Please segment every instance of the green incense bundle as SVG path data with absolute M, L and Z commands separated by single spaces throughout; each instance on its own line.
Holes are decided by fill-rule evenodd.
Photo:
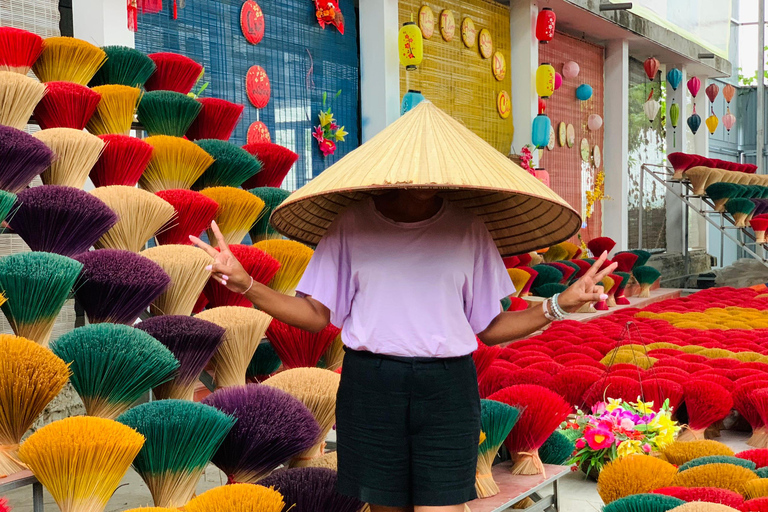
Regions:
M 633 269 L 633 274 L 635 278 L 641 286 L 641 291 L 640 298 L 646 298 L 650 297 L 650 288 L 661 275 L 660 271 L 653 267 L 647 266 L 639 266 L 634 268 Z
M 619 499 L 610 503 L 602 508 L 603 512 L 666 512 L 686 503 L 686 502 L 678 498 L 661 494 L 636 494 Z
M 277 371 L 280 367 L 282 363 L 277 353 L 271 343 L 267 341 L 261 343 L 256 350 L 246 371 L 246 377 L 248 381 L 255 382 L 261 382 Z
M 280 238 L 281 236 L 269 223 L 270 217 L 273 211 L 288 198 L 290 192 L 279 188 L 271 187 L 262 187 L 251 189 L 250 192 L 264 201 L 265 206 L 259 219 L 249 231 L 253 243 L 263 240 L 268 239 Z
M 508 311 L 511 306 L 512 302 L 510 298 L 509 297 L 505 297 L 501 299 L 501 303 L 502 311 Z
M 0 190 L 0 222 L 1 222 L 7 219 L 11 210 L 13 210 L 17 200 L 16 194 L 2 190 Z
M 202 109 L 202 105 L 194 99 L 184 94 L 172 91 L 160 90 L 145 93 L 137 110 L 138 121 L 143 125 L 149 136 L 164 135 L 178 137 L 183 137 L 188 129 Z
M 710 185 L 706 188 L 706 192 L 714 204 L 715 211 L 721 212 L 724 211 L 725 205 L 728 201 L 734 198 L 739 197 L 740 193 L 740 189 L 744 188 L 737 184 L 724 182 L 718 182 Z
M 115 419 L 152 388 L 170 380 L 174 377 L 179 365 L 178 361 L 166 347 L 144 331 L 124 325 L 101 323 L 77 328 L 61 337 L 51 345 L 51 350 L 64 361 L 71 364 L 72 376 L 70 381 L 84 403 L 87 415 Z
M 726 464 L 730 464 L 743 467 L 753 471 L 756 469 L 756 465 L 753 461 L 732 456 L 713 455 L 711 456 L 707 456 L 696 458 L 681 465 L 678 469 L 678 471 L 684 471 L 691 468 L 704 465 L 721 463 Z
M 107 55 L 106 61 L 89 83 L 90 87 L 105 85 L 122 85 L 130 87 L 143 87 L 145 83 L 154 72 L 156 68 L 154 61 L 140 51 L 124 46 L 106 46 L 101 48 Z
M 556 429 L 538 450 L 542 463 L 556 465 L 564 465 L 571 457 L 575 450 L 575 443 L 562 432 Z
M 481 404 L 481 430 L 486 436 L 485 441 L 479 445 L 476 482 L 476 490 L 480 498 L 487 498 L 497 494 L 501 491 L 492 476 L 492 466 L 498 450 L 517 422 L 520 415 L 519 409 L 503 403 L 492 400 L 482 399 Z
M 568 284 L 575 282 L 578 278 L 575 276 L 581 271 L 581 267 L 577 264 L 572 261 L 568 260 L 560 260 L 557 262 L 574 269 L 574 273 L 571 276 Z
M 534 294 L 540 297 L 549 298 L 555 295 L 555 294 L 564 292 L 567 288 L 567 286 L 559 283 L 548 283 L 537 287 L 533 290 Z
M 748 217 L 754 210 L 756 206 L 752 201 L 746 198 L 735 198 L 728 201 L 725 205 L 725 210 L 733 216 L 736 227 L 745 227 Z
M 261 170 L 262 164 L 259 160 L 243 149 L 231 143 L 215 139 L 205 139 L 194 142 L 214 158 L 214 162 L 192 186 L 192 190 L 198 191 L 210 187 L 239 187 L 247 180 L 255 175 Z
M 540 295 L 538 289 L 548 284 L 553 284 L 560 283 L 563 278 L 563 273 L 553 266 L 540 264 L 531 267 L 537 274 L 532 284 L 531 289 L 535 295 Z
M 133 466 L 151 491 L 155 507 L 180 508 L 193 497 L 200 477 L 234 424 L 236 419 L 211 406 L 183 400 L 170 399 L 144 403 L 129 410 L 118 417 L 117 421 L 133 428 L 147 439 L 133 462 Z
M 11 255 L 0 258 L 0 291 L 8 300 L 0 306 L 15 334 L 37 342 L 42 345 L 47 345 L 56 319 L 78 278 L 83 268 L 82 264 L 68 257 L 45 252 L 26 252 Z

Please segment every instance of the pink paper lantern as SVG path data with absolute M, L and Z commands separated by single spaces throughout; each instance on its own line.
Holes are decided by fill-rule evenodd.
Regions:
M 573 78 L 577 77 L 580 71 L 579 65 L 574 61 L 570 61 L 565 63 L 563 67 L 563 74 L 562 72 L 564 78 Z
M 723 124 L 728 132 L 732 129 L 736 122 L 736 118 L 731 112 L 729 108 L 728 107 L 727 112 L 723 117 L 722 120 Z
M 603 120 L 601 116 L 597 114 L 591 114 L 588 118 L 588 126 L 589 130 L 593 131 L 597 131 L 601 128 L 603 124 Z
M 688 81 L 687 86 L 689 91 L 695 99 L 701 87 L 701 82 L 699 78 L 693 77 Z
M 555 75 L 555 90 L 557 90 L 561 87 L 563 79 L 562 75 L 561 74 L 556 72 Z

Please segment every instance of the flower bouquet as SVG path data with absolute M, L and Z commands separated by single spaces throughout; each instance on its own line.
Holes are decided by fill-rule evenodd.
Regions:
M 566 435 L 575 442 L 576 449 L 570 461 L 574 468 L 579 468 L 590 477 L 595 479 L 605 464 L 615 459 L 634 454 L 645 454 L 650 455 L 660 451 L 673 442 L 680 428 L 677 423 L 671 419 L 672 410 L 667 399 L 657 413 L 652 408 L 653 402 L 626 402 L 620 399 L 608 399 L 608 402 L 599 402 L 594 405 L 590 414 L 578 409 L 575 420 L 567 422 L 563 425 Z
M 327 93 L 323 93 L 323 108 L 318 115 L 320 124 L 314 127 L 313 136 L 317 141 L 321 152 L 326 157 L 334 154 L 336 150 L 336 143 L 344 141 L 348 132 L 345 131 L 345 127 L 337 124 L 330 107 L 327 107 Z M 335 98 L 337 98 L 342 94 L 340 89 L 336 94 Z

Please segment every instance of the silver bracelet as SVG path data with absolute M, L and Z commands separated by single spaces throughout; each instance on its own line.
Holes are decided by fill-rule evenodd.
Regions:
M 546 299 L 546 300 L 542 302 L 542 307 L 543 313 L 546 319 L 551 322 L 557 319 L 556 318 L 550 311 L 550 307 L 547 305 L 551 303 L 551 299 Z
M 251 275 L 251 280 L 250 284 L 248 288 L 242 292 L 240 293 L 243 295 L 245 295 L 252 287 L 254 283 L 254 279 Z
M 558 301 L 559 293 L 557 293 L 552 296 L 551 303 L 552 303 L 554 316 L 559 320 L 565 319 L 569 314 L 563 310 L 560 306 Z

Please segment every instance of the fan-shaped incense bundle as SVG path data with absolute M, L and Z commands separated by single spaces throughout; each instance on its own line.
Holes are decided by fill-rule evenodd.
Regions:
M 98 160 L 90 172 L 91 179 L 96 187 L 116 185 L 135 186 L 138 182 L 151 157 L 153 148 L 141 139 L 119 134 L 106 134 L 98 137 L 106 144 Z
M 625 377 L 611 375 L 611 376 L 597 381 L 584 393 L 583 400 L 584 405 L 590 407 L 605 398 L 621 399 L 627 401 L 635 401 L 640 394 L 641 389 L 638 380 Z
M 280 263 L 262 250 L 248 245 L 234 244 L 228 247 L 232 253 L 248 274 L 252 276 L 255 282 L 268 285 L 280 268 Z M 203 290 L 210 307 L 231 306 L 253 307 L 252 303 L 242 294 L 230 290 L 226 287 L 213 279 L 209 279 Z
M 67 365 L 47 349 L 25 338 L 2 334 L 0 338 L 0 352 L 3 356 L 0 360 L 0 474 L 6 475 L 15 473 L 24 469 L 17 461 L 19 443 L 26 432 L 51 400 L 57 396 L 67 382 L 70 373 Z
M 507 271 L 512 281 L 515 288 L 515 292 L 514 296 L 518 298 L 530 280 L 531 282 L 531 274 L 520 268 L 508 268 Z
M 209 512 L 213 511 L 220 512 L 282 512 L 284 505 L 283 499 L 279 492 L 262 486 L 247 484 L 232 484 L 211 489 L 191 500 L 184 508 L 185 512 Z
M 655 489 L 671 486 L 677 470 L 673 465 L 658 458 L 635 454 L 613 460 L 604 466 L 598 478 L 597 489 L 603 502 L 607 504 L 630 495 L 650 492 Z
M 243 183 L 261 170 L 261 162 L 241 148 L 231 143 L 215 139 L 202 139 L 195 143 L 206 151 L 210 156 L 214 158 L 214 162 L 193 185 L 193 190 L 201 190 L 211 187 L 240 187 Z
M 84 86 L 70 82 L 48 82 L 47 87 L 47 93 L 37 105 L 34 111 L 35 118 L 41 129 L 60 128 L 70 128 L 78 130 L 83 130 L 95 111 L 101 99 L 101 94 Z
M 181 400 L 160 400 L 139 405 L 122 414 L 117 421 L 134 429 L 146 438 L 145 444 L 133 462 L 133 466 L 149 488 L 155 505 L 161 507 L 182 507 L 192 498 L 201 475 L 234 424 L 236 419 L 208 405 Z
M 260 343 L 253 356 L 246 372 L 246 377 L 249 382 L 261 382 L 267 379 L 279 369 L 282 363 L 277 353 L 268 341 Z M 333 368 L 328 367 L 328 369 L 337 369 Z
M 24 442 L 19 451 L 20 459 L 31 469 L 37 480 L 48 489 L 62 512 L 76 512 L 81 511 L 102 512 L 143 444 L 145 437 L 128 427 L 109 419 L 89 417 L 72 417 L 53 422 L 34 433 Z
M 666 400 L 673 411 L 677 411 L 678 408 L 683 399 L 684 393 L 684 387 L 676 382 L 665 378 L 653 378 L 649 379 L 644 379 L 642 383 L 642 396 L 644 403 L 653 402 L 652 410 L 657 411 L 663 406 Z
M 618 273 L 619 272 L 631 273 L 632 269 L 635 265 L 638 260 L 638 255 L 630 252 L 621 252 L 614 255 L 612 259 L 613 262 L 618 264 L 617 269 Z
M 133 187 L 116 185 L 97 188 L 90 193 L 99 199 L 112 209 L 119 217 L 118 222 L 93 245 L 97 248 L 123 249 L 138 253 L 151 237 L 171 222 L 175 213 L 173 206 L 154 194 Z
M 174 245 L 164 245 L 143 250 L 141 254 L 161 266 L 170 277 L 171 282 L 167 289 L 150 305 L 150 310 L 153 315 L 190 315 L 195 304 L 210 276 L 210 272 L 205 267 L 211 264 L 213 260 L 205 251 L 192 246 Z
M 689 441 L 704 438 L 705 431 L 709 426 L 722 420 L 729 414 L 733 406 L 733 402 L 730 392 L 716 383 L 705 380 L 694 380 L 685 383 L 685 402 L 688 415 L 687 428 L 679 434 L 678 441 Z
M 8 216 L 14 208 L 17 202 L 17 195 L 0 189 L 0 222 L 5 221 L 8 217 Z
M 710 185 L 706 188 L 706 194 L 713 201 L 715 211 L 720 212 L 725 211 L 725 204 L 732 198 L 738 197 L 743 188 L 742 186 L 735 183 L 718 182 Z
M 621 278 L 621 280 L 617 287 L 614 295 L 615 297 L 615 301 L 617 305 L 631 305 L 630 301 L 626 298 L 625 293 L 625 289 L 629 282 L 631 274 L 624 272 L 615 272 L 616 276 Z
M 693 501 L 719 504 L 737 508 L 744 502 L 744 498 L 738 493 L 725 489 L 721 489 L 713 487 L 695 487 L 691 488 L 681 487 L 665 487 L 653 491 L 654 494 L 662 494 L 675 497 L 687 502 L 695 502 Z
M 643 493 L 624 497 L 609 504 L 602 508 L 603 512 L 665 512 L 686 503 L 678 498 L 666 495 Z
M 475 486 L 478 497 L 485 498 L 493 496 L 499 493 L 500 489 L 494 480 L 491 472 L 493 463 L 500 447 L 517 422 L 520 415 L 519 409 L 498 401 L 483 399 L 481 403 L 481 431 L 485 433 L 486 439 L 479 446 L 476 481 Z
M 70 37 L 49 37 L 44 40 L 43 50 L 32 69 L 41 82 L 62 81 L 72 82 L 86 86 L 106 60 L 106 53 L 101 49 L 83 40 Z
M 568 288 L 565 285 L 557 283 L 548 283 L 537 287 L 534 291 L 534 295 L 545 298 L 549 298 L 554 296 L 555 294 L 564 292 Z
M 177 137 L 183 137 L 202 108 L 200 103 L 185 94 L 171 91 L 154 91 L 145 93 L 137 110 L 138 121 L 142 124 L 149 135 L 165 135 Z
M 83 402 L 88 415 L 114 419 L 128 409 L 145 393 L 153 387 L 168 381 L 174 376 L 179 364 L 171 352 L 159 342 L 143 331 L 129 326 L 116 324 L 95 324 L 77 328 L 62 336 L 51 345 L 51 350 L 66 362 L 71 363 L 72 376 L 71 381 Z
M 54 154 L 46 144 L 23 131 L 7 126 L 0 125 L 0 190 L 17 193 L 26 188 L 34 178 L 50 166 L 54 158 Z
M 214 98 L 197 98 L 197 100 L 202 106 L 202 110 L 188 130 L 187 129 L 186 137 L 191 140 L 216 139 L 224 141 L 228 140 L 239 122 L 245 105 L 236 104 L 222 99 Z
M 755 234 L 756 239 L 756 243 L 760 244 L 765 243 L 765 233 L 768 228 L 768 217 L 759 216 L 754 218 L 750 219 L 750 224 Z
M 559 260 L 566 259 L 568 253 L 564 248 L 557 245 L 548 248 L 548 249 L 544 255 L 544 262 L 553 262 Z
M 736 227 L 745 227 L 748 218 L 755 208 L 755 204 L 747 198 L 735 198 L 728 201 L 725 205 L 726 211 L 732 215 L 734 219 Z
M 715 441 L 705 440 L 698 440 L 696 441 L 682 442 L 678 441 L 666 447 L 663 451 L 664 458 L 671 463 L 679 466 L 694 459 L 707 456 L 734 456 L 733 452 L 727 445 Z
M 755 463 L 758 469 L 768 467 L 768 449 L 753 449 L 740 452 L 735 455 L 736 457 L 751 461 Z
M 478 347 L 472 354 L 473 361 L 475 365 L 478 381 L 484 374 L 493 362 L 498 359 L 502 351 L 501 347 L 495 346 L 488 346 L 479 341 L 478 342 Z
M 712 455 L 712 456 L 699 457 L 679 466 L 677 471 L 681 472 L 691 468 L 711 464 L 730 464 L 746 468 L 752 471 L 756 471 L 756 464 L 751 461 L 733 456 Z
M 43 50 L 43 39 L 38 35 L 28 31 L 8 26 L 0 27 L 0 71 L 5 71 L 18 73 L 26 76 Z
M 224 328 L 226 332 L 223 342 L 211 360 L 216 374 L 215 380 L 218 388 L 244 385 L 246 381 L 246 371 L 252 358 L 272 319 L 269 315 L 256 309 L 231 306 L 225 306 L 205 310 L 195 317 L 209 321 Z
M 83 189 L 89 173 L 98 159 L 104 147 L 104 141 L 86 132 L 69 128 L 53 128 L 36 132 L 33 136 L 47 145 L 55 155 L 55 159 L 49 168 L 40 175 L 44 185 L 61 185 Z
M 561 431 L 555 430 L 539 449 L 539 454 L 543 464 L 564 465 L 572 456 L 575 450 L 575 443 Z
M 640 285 L 642 290 L 640 294 L 641 299 L 650 297 L 650 289 L 651 287 L 661 275 L 657 269 L 649 266 L 638 266 L 633 269 L 632 273 Z
M 319 427 L 312 415 L 301 402 L 286 392 L 267 386 L 252 384 L 218 390 L 204 399 L 204 403 L 235 417 L 237 421 L 214 456 L 212 462 L 228 476 L 230 482 L 255 483 L 271 473 L 276 468 L 294 456 L 313 445 L 319 434 Z
M 291 193 L 282 189 L 270 187 L 252 188 L 250 192 L 260 198 L 266 204 L 260 217 L 250 230 L 249 232 L 251 239 L 254 243 L 267 239 L 280 238 L 281 236 L 270 224 L 270 217 L 273 211 L 281 204 L 285 201 Z
M 82 269 L 82 264 L 65 256 L 42 252 L 27 252 L 14 254 L 0 258 L 0 291 L 7 300 L 0 306 L 15 334 L 32 340 L 42 345 L 47 345 L 55 321 Z
M 211 223 L 218 209 L 218 203 L 198 192 L 184 189 L 159 190 L 156 195 L 169 203 L 175 211 L 176 216 L 174 225 L 158 234 L 157 239 L 158 244 L 165 245 L 169 244 L 192 245 L 189 236 L 199 236 Z
M 730 464 L 721 464 L 717 463 L 699 466 L 677 473 L 671 485 L 683 487 L 700 487 L 704 486 L 721 488 L 744 494 L 744 486 L 747 482 L 758 479 L 757 475 L 749 469 Z
M 768 386 L 768 382 L 764 381 L 761 376 L 757 376 L 757 379 L 747 379 L 747 381 L 737 382 L 732 394 L 734 407 L 739 413 L 749 424 L 752 427 L 753 433 L 752 437 L 746 442 L 751 446 L 759 448 L 767 448 L 766 443 L 768 439 L 768 430 L 763 420 L 763 409 L 765 405 L 762 401 L 756 400 L 755 391 Z
M 303 467 L 276 472 L 259 483 L 261 486 L 272 488 L 280 492 L 286 502 L 284 511 L 301 512 L 316 512 L 323 511 L 346 512 L 358 512 L 364 507 L 364 503 L 355 498 L 339 494 L 336 489 L 337 477 L 336 471 L 327 468 Z
M 616 246 L 616 242 L 609 237 L 597 237 L 587 242 L 587 246 L 589 250 L 595 258 L 599 258 L 604 252 L 609 253 Z
M 225 329 L 208 321 L 183 315 L 166 315 L 147 319 L 139 323 L 137 327 L 146 332 L 169 349 L 179 362 L 178 374 L 172 380 L 155 387 L 153 391 L 156 398 L 160 399 L 171 398 L 175 399 L 192 400 L 198 378 L 224 339 Z
M 141 90 L 135 87 L 130 87 L 122 85 L 103 85 L 92 88 L 101 95 L 101 101 L 87 125 L 87 130 L 95 135 L 116 134 L 128 135 L 132 126 L 136 109 L 141 100 Z
M 337 472 L 338 464 L 338 455 L 336 451 L 330 452 L 309 461 L 305 467 L 314 467 L 331 469 Z
M 280 187 L 291 168 L 298 159 L 298 155 L 292 151 L 279 145 L 269 142 L 246 144 L 243 148 L 262 162 L 263 166 L 261 171 L 243 184 L 243 187 L 247 189 L 259 187 Z
M 329 370 L 314 368 L 297 368 L 281 372 L 266 380 L 263 384 L 282 389 L 301 401 L 312 413 L 320 428 L 320 434 L 317 438 L 314 446 L 293 459 L 292 466 L 303 466 L 306 460 L 314 458 L 323 454 L 326 435 L 334 424 L 336 397 L 340 380 L 340 375 Z
M 213 163 L 213 158 L 195 143 L 181 138 L 162 135 L 146 138 L 146 142 L 153 146 L 154 150 L 149 163 L 139 182 L 140 187 L 151 192 L 172 189 L 189 189 L 194 183 Z
M 544 371 L 527 368 L 513 370 L 508 368 L 492 364 L 486 371 L 480 379 L 479 388 L 481 398 L 488 398 L 493 394 L 507 387 L 522 384 L 536 384 L 550 387 L 552 382 L 552 377 Z
M 672 509 L 668 512 L 738 512 L 737 509 L 723 505 L 710 503 L 694 502 L 689 502 Z
M 280 268 L 275 276 L 269 284 L 270 288 L 287 295 L 295 295 L 296 288 L 314 252 L 313 250 L 305 245 L 298 242 L 287 240 L 263 240 L 253 245 L 262 250 L 280 262 Z
M 330 324 L 320 331 L 316 333 L 303 330 L 273 319 L 266 333 L 266 337 L 272 344 L 286 368 L 309 367 L 315 367 L 332 342 L 340 334 L 340 329 Z
M 26 126 L 35 108 L 46 93 L 46 86 L 33 79 L 18 73 L 7 71 L 0 71 L 0 124 L 13 128 L 22 129 Z
M 107 60 L 90 81 L 90 86 L 113 85 L 122 85 L 132 87 L 142 87 L 155 70 L 156 66 L 150 58 L 138 50 L 124 46 L 105 46 L 101 48 L 107 56 Z
M 8 224 L 18 234 L 33 251 L 44 251 L 69 256 L 73 256 L 88 250 L 93 244 L 117 222 L 117 216 L 110 208 L 97 198 L 77 188 L 53 185 L 45 185 L 24 190 L 18 194 L 18 206 L 15 214 Z
M 260 216 L 265 205 L 263 201 L 247 191 L 232 187 L 213 187 L 202 190 L 202 194 L 218 203 L 219 207 L 215 219 L 225 240 L 229 244 L 238 244 L 242 242 L 249 230 Z M 208 229 L 208 239 L 216 246 L 216 239 L 212 231 Z
M 82 282 L 75 292 L 75 297 L 86 313 L 91 324 L 108 322 L 132 325 L 157 297 L 166 289 L 170 282 L 170 278 L 161 267 L 152 261 L 130 251 L 114 249 L 101 249 L 95 251 L 85 252 L 74 258 L 83 264 Z
M 149 54 L 148 56 L 156 64 L 156 70 L 149 78 L 144 85 L 147 91 L 156 91 L 160 90 L 169 91 L 174 91 L 183 94 L 188 94 L 203 73 L 203 67 L 188 57 L 178 54 L 166 52 Z

